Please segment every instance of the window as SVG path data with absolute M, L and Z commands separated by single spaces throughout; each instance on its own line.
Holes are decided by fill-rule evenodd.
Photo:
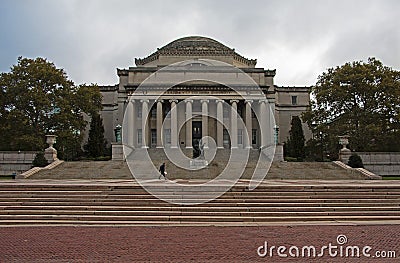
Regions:
M 243 119 L 243 114 L 244 112 L 243 107 L 239 106 L 238 107 L 237 112 L 239 116 Z
M 257 144 L 257 129 L 252 129 L 252 143 L 253 145 Z
M 238 129 L 238 135 L 237 133 L 238 139 L 237 137 L 238 141 L 238 144 L 241 145 L 243 144 L 243 129 Z
M 165 104 L 163 108 L 164 110 L 164 114 L 165 118 L 170 118 L 171 114 L 170 115 L 171 105 L 169 104 Z
M 151 145 L 152 147 L 156 146 L 157 142 L 157 134 L 156 129 L 151 129 Z
M 171 129 L 164 129 L 164 143 L 167 144 L 171 144 Z
M 154 119 L 156 118 L 157 112 L 156 107 L 152 107 L 151 112 L 151 118 Z
M 291 96 L 291 99 L 292 105 L 297 105 L 297 96 Z
M 141 145 L 142 143 L 142 129 L 138 129 L 137 132 L 137 141 L 138 145 Z
M 137 118 L 142 118 L 142 106 L 143 105 L 139 104 L 137 106 Z
M 229 134 L 227 130 L 225 129 L 223 129 L 223 147 L 225 148 L 229 148 L 230 146 Z

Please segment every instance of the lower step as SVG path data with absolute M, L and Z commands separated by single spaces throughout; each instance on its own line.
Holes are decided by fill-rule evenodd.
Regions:
M 65 215 L 47 216 L 11 215 L 9 216 L 1 216 L 0 225 L 6 222 L 19 221 L 34 222 L 38 223 L 46 221 L 54 221 L 54 223 L 61 221 L 73 221 L 81 223 L 94 221 L 99 222 L 103 221 L 114 222 L 124 221 L 125 222 L 157 221 L 172 222 L 284 222 L 291 221 L 289 222 L 320 221 L 366 221 L 400 220 L 400 215 L 372 216 L 365 216 L 361 215 L 353 216 L 277 216 L 262 216 L 258 217 L 244 216 L 117 216 L 99 216 L 95 215 L 89 216 L 69 216 Z

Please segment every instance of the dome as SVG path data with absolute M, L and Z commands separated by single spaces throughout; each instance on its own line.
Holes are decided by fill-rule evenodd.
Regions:
M 160 59 L 160 57 L 179 57 L 210 58 L 226 57 L 230 57 L 238 61 L 244 65 L 249 66 L 255 66 L 257 60 L 250 60 L 243 57 L 235 52 L 235 49 L 228 47 L 216 40 L 207 37 L 197 36 L 190 36 L 188 37 L 184 37 L 173 41 L 162 47 L 157 49 L 157 51 L 146 57 L 142 59 L 135 59 L 135 64 L 139 66 L 146 65 Z
M 189 37 L 184 37 L 171 42 L 158 50 L 161 54 L 170 53 L 182 53 L 186 54 L 199 53 L 220 53 L 233 54 L 235 49 L 231 49 L 219 42 L 213 39 L 205 37 L 197 36 L 191 36 Z

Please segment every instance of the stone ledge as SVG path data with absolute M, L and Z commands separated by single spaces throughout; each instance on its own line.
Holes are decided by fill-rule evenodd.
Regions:
M 57 159 L 57 160 L 53 162 L 45 167 L 34 167 L 31 169 L 17 176 L 16 179 L 26 179 L 42 170 L 50 170 L 56 167 L 62 163 L 64 162 L 64 161 Z

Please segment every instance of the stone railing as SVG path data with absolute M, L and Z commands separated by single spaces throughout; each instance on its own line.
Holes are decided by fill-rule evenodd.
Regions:
M 22 173 L 28 170 L 32 167 L 32 162 L 34 159 L 37 152 L 29 151 L 30 152 L 12 151 L 3 151 L 1 152 L 0 153 L 0 176 L 11 175 L 14 173 L 17 175 Z
M 59 160 L 57 158 L 57 160 L 44 167 L 33 167 L 33 168 L 22 173 L 16 176 L 17 179 L 26 179 L 30 177 L 30 176 L 39 172 L 42 170 L 50 170 L 56 167 L 64 162 L 65 161 Z
M 365 169 L 369 170 L 378 175 L 383 176 L 400 176 L 400 152 L 356 152 L 361 158 L 363 162 Z

